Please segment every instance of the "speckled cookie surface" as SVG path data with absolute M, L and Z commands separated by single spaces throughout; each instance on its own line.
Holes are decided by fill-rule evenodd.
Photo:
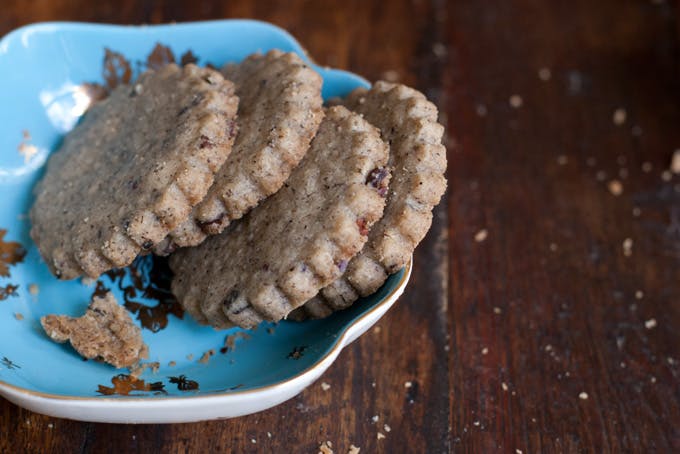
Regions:
M 273 50 L 264 55 L 258 54 L 252 55 L 239 64 L 227 64 L 222 70 L 223 76 L 234 82 L 240 102 L 238 116 L 239 131 L 231 154 L 217 176 L 205 199 L 195 208 L 191 217 L 171 233 L 170 238 L 153 251 L 160 255 L 170 252 L 178 246 L 191 246 L 200 244 L 208 234 L 216 234 L 224 230 L 232 220 L 239 218 L 265 198 L 278 191 L 305 154 L 323 116 L 321 90 L 322 78 L 296 54 Z
M 169 260 L 175 274 L 171 289 L 187 311 L 199 321 L 221 329 L 235 325 L 250 328 L 264 320 L 279 321 L 343 273 L 348 262 L 365 244 L 370 227 L 382 214 L 385 202 L 384 194 L 372 184 L 371 175 L 387 164 L 387 145 L 380 139 L 379 131 L 357 115 L 340 106 L 328 109 L 308 152 L 282 188 L 221 234 L 209 238 L 198 247 L 178 250 Z
M 50 157 L 45 176 L 35 189 L 36 199 L 30 213 L 32 224 L 31 234 L 49 268 L 58 278 L 69 279 L 85 274 L 93 278 L 110 269 L 129 265 L 140 251 L 150 249 L 189 216 L 192 208 L 202 200 L 231 150 L 237 129 L 235 119 L 238 102 L 233 85 L 217 72 L 192 65 L 180 68 L 173 64 L 142 74 L 133 86 L 118 86 L 106 100 L 92 106 L 77 127 L 67 135 L 61 148 Z
M 297 313 L 298 318 L 303 310 L 313 317 L 325 317 L 335 310 L 346 308 L 360 297 L 370 295 L 379 289 L 389 275 L 405 266 L 416 247 L 430 228 L 432 217 L 432 210 L 446 190 L 446 151 L 441 142 L 444 129 L 437 121 L 438 109 L 421 93 L 403 85 L 377 81 L 370 90 L 358 89 L 351 93 L 342 103 L 359 114 L 381 130 L 383 140 L 390 144 L 390 155 L 388 167 L 392 172 L 384 215 L 371 230 L 368 240 L 362 251 L 350 262 L 344 275 L 323 290 Z
M 117 368 L 130 367 L 136 364 L 142 359 L 148 357 L 148 350 L 142 339 L 141 329 L 135 325 L 127 310 L 118 304 L 115 297 L 108 291 L 104 296 L 95 296 L 92 302 L 83 316 L 78 318 L 55 315 L 49 315 L 41 318 L 41 323 L 48 336 L 53 340 L 61 343 L 69 341 L 75 350 L 82 356 L 89 359 L 101 359 Z

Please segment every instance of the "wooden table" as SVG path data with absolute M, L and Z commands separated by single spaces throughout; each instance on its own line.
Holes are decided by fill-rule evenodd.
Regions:
M 433 228 L 416 253 L 413 280 L 398 305 L 372 330 L 343 352 L 322 380 L 331 386 L 325 392 L 318 382 L 296 398 L 272 410 L 239 419 L 192 424 L 146 426 L 91 424 L 48 418 L 0 401 L 0 452 L 138 451 L 143 452 L 316 452 L 320 443 L 329 440 L 337 454 L 355 445 L 363 452 L 676 452 L 680 451 L 680 180 L 667 172 L 673 150 L 680 147 L 680 23 L 677 5 L 668 1 L 608 0 L 363 1 L 258 3 L 253 1 L 4 1 L 0 15 L 0 35 L 29 22 L 57 20 L 151 23 L 249 16 L 278 24 L 297 36 L 318 62 L 360 73 L 370 79 L 393 78 L 421 89 L 441 107 L 441 120 L 448 125 L 449 192 L 436 212 Z

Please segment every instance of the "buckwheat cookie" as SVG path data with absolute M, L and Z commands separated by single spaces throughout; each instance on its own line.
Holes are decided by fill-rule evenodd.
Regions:
M 133 86 L 123 85 L 116 88 L 107 99 L 94 105 L 75 128 L 67 135 L 61 148 L 50 157 L 45 176 L 36 188 L 36 199 L 30 213 L 32 224 L 31 235 L 52 272 L 61 279 L 70 279 L 83 274 L 95 278 L 109 269 L 129 265 L 140 251 L 150 249 L 189 216 L 192 208 L 203 199 L 213 182 L 214 176 L 230 153 L 237 130 L 235 119 L 238 101 L 233 84 L 216 71 L 191 65 L 181 68 L 172 64 L 159 69 L 142 74 Z
M 210 237 L 198 247 L 181 249 L 171 256 L 170 265 L 175 274 L 171 289 L 187 311 L 199 321 L 221 329 L 235 325 L 250 328 L 264 320 L 277 321 L 312 297 L 323 287 L 341 275 L 347 263 L 365 244 L 370 227 L 383 213 L 385 198 L 373 184 L 372 176 L 387 164 L 388 146 L 380 139 L 379 131 L 358 115 L 341 106 L 329 108 L 306 155 L 281 189 L 219 235 Z
M 446 188 L 446 150 L 441 143 L 444 127 L 437 122 L 438 110 L 422 93 L 405 86 L 381 81 L 374 84 L 370 90 L 361 88 L 352 92 L 342 103 L 380 129 L 383 140 L 390 144 L 389 168 L 392 172 L 384 215 L 372 229 L 363 250 L 348 264 L 345 274 L 322 291 L 295 314 L 296 319 L 304 316 L 303 311 L 314 317 L 324 317 L 336 310 L 348 307 L 358 298 L 372 294 L 380 288 L 390 274 L 394 273 L 406 265 L 416 247 L 430 228 L 433 208 L 438 204 Z M 381 174 L 377 173 L 372 176 L 375 186 L 381 186 Z
M 200 244 L 208 234 L 218 234 L 233 220 L 239 218 L 265 198 L 278 191 L 305 154 L 323 116 L 321 90 L 322 78 L 296 54 L 273 50 L 264 55 L 258 54 L 252 55 L 239 64 L 228 64 L 222 70 L 223 75 L 234 83 L 240 100 L 238 115 L 239 131 L 231 154 L 217 176 L 205 199 L 195 208 L 193 214 L 188 219 L 172 232 L 169 238 L 155 248 L 154 252 L 164 256 L 179 246 L 191 246 Z
M 92 302 L 83 317 L 75 318 L 66 316 L 50 315 L 41 318 L 42 327 L 50 338 L 55 341 L 61 343 L 69 341 L 75 350 L 82 356 L 89 359 L 99 358 L 117 368 L 130 367 L 148 356 L 148 349 L 143 341 L 140 328 L 136 326 L 126 309 L 118 304 L 115 297 L 108 291 L 104 296 L 94 296 Z

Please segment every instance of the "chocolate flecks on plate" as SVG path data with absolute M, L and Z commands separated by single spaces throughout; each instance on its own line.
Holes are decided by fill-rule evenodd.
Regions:
M 5 229 L 0 229 L 0 277 L 10 277 L 10 267 L 18 263 L 22 262 L 26 254 L 26 251 L 20 243 L 9 241 L 11 242 L 4 241 L 4 237 L 7 232 Z
M 250 335 L 244 332 L 238 332 L 234 334 L 225 337 L 224 346 L 220 349 L 220 353 L 224 354 L 230 351 L 235 350 L 236 343 L 239 338 L 245 340 L 250 339 Z
M 183 67 L 189 64 L 195 64 L 198 62 L 198 58 L 191 50 L 187 50 L 180 58 L 180 63 Z
M 26 255 L 26 251 L 20 243 L 11 241 L 5 241 L 4 238 L 8 230 L 0 229 L 0 277 L 10 277 L 10 267 L 22 262 Z M 10 283 L 0 287 L 0 301 L 12 297 L 17 296 L 17 291 L 19 286 Z
M 89 99 L 88 107 L 106 98 L 109 92 L 119 85 L 131 83 L 135 77 L 135 73 L 142 73 L 146 68 L 153 69 L 157 69 L 169 63 L 173 63 L 176 61 L 173 53 L 170 48 L 159 43 L 157 43 L 145 62 L 135 61 L 135 70 L 133 71 L 131 62 L 120 53 L 106 48 L 103 60 L 102 73 L 104 84 L 96 83 L 84 83 L 80 85 L 81 90 Z M 183 67 L 191 63 L 195 63 L 199 60 L 190 49 L 181 56 L 180 63 Z
M 177 385 L 178 390 L 182 391 L 186 391 L 199 390 L 199 386 L 198 382 L 191 380 L 187 379 L 186 375 L 181 375 L 177 377 L 168 377 L 170 382 Z
M 170 48 L 157 42 L 151 53 L 148 55 L 146 63 L 147 68 L 150 69 L 156 70 L 171 63 L 175 63 L 175 58 L 174 54 Z
M 117 87 L 118 85 L 131 83 L 132 75 L 132 69 L 130 63 L 122 54 L 106 48 L 103 63 L 103 78 L 105 82 L 105 87 L 110 91 Z
M 18 296 L 17 290 L 20 286 L 16 285 L 9 284 L 5 286 L 0 286 L 0 301 L 4 300 L 10 297 L 14 297 Z
M 143 380 L 127 374 L 120 374 L 115 376 L 111 379 L 112 387 L 108 387 L 103 385 L 98 385 L 97 393 L 108 396 L 115 395 L 127 396 L 136 391 L 143 392 L 148 392 L 165 393 L 164 384 L 160 382 L 147 383 Z
M 123 293 L 124 305 L 131 313 L 136 314 L 141 326 L 153 332 L 157 332 L 167 327 L 169 314 L 182 320 L 184 314 L 183 310 L 171 292 L 170 287 L 172 273 L 165 258 L 150 255 L 137 258 L 128 268 L 112 270 L 105 273 L 111 280 Z M 94 291 L 94 295 L 102 294 L 108 290 L 100 279 Z M 151 299 L 157 301 L 156 306 L 148 306 L 135 298 Z M 129 275 L 132 285 L 125 285 L 125 278 Z
M 307 346 L 295 346 L 292 351 L 288 354 L 287 358 L 297 360 L 304 356 L 304 353 L 307 348 Z
M 7 357 L 3 356 L 2 360 L 0 360 L 0 365 L 3 366 L 8 369 L 11 370 L 21 369 L 21 366 L 20 366 L 9 359 Z

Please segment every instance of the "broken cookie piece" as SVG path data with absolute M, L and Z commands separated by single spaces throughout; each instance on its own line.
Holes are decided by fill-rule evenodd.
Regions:
M 69 341 L 75 350 L 82 356 L 89 359 L 97 358 L 118 368 L 130 367 L 136 364 L 142 359 L 148 357 L 148 349 L 143 341 L 140 328 L 136 326 L 126 309 L 119 305 L 112 293 L 108 292 L 103 296 L 94 296 L 92 302 L 83 316 L 78 318 L 59 315 L 49 315 L 41 318 L 42 327 L 50 338 L 55 341 L 61 343 Z

